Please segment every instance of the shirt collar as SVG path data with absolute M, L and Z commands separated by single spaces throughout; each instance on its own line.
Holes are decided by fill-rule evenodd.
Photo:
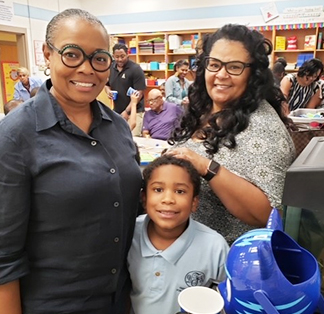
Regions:
M 149 257 L 157 255 L 161 256 L 171 264 L 175 264 L 179 259 L 185 252 L 191 244 L 194 238 L 194 228 L 192 219 L 190 217 L 188 227 L 174 243 L 166 249 L 164 251 L 158 250 L 153 246 L 148 237 L 147 230 L 148 223 L 150 219 L 148 215 L 145 216 L 143 227 L 143 231 L 141 235 L 140 241 L 141 253 L 143 257 Z
M 52 82 L 49 78 L 44 85 L 43 83 L 38 92 L 34 98 L 34 103 L 36 115 L 36 131 L 40 131 L 48 129 L 54 126 L 55 124 L 60 123 L 61 125 L 65 125 L 69 129 L 66 115 L 57 101 L 53 95 L 49 91 L 52 86 Z M 95 125 L 100 124 L 101 119 L 112 121 L 112 120 L 106 111 L 98 104 L 97 100 L 94 100 L 91 104 L 92 109 L 94 117 L 94 121 Z

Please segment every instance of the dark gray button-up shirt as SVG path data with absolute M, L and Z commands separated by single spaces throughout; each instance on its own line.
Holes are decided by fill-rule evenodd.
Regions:
M 48 80 L 40 89 L 37 95 L 10 113 L 0 123 L 0 285 L 20 278 L 23 314 L 52 313 L 109 313 L 107 310 L 117 288 L 126 277 L 126 258 L 133 232 L 141 183 L 141 173 L 135 159 L 135 148 L 129 127 L 121 117 L 97 101 L 91 103 L 94 117 L 90 132 L 86 134 L 70 122 L 55 99 L 49 92 L 52 81 Z

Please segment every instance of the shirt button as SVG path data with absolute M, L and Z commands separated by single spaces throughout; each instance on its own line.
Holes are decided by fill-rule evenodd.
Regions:
M 114 240 L 115 243 L 118 243 L 119 242 L 119 238 L 117 237 L 115 237 Z
M 161 275 L 160 272 L 156 272 L 155 275 L 156 277 L 157 275 L 157 277 Z
M 110 171 L 110 173 L 114 174 L 116 171 L 114 168 L 111 168 Z
M 119 207 L 119 202 L 115 202 L 114 205 L 114 207 Z
M 112 270 L 111 268 L 111 273 L 114 274 L 116 274 L 117 271 L 114 267 Z
M 91 140 L 91 145 L 94 146 L 98 145 L 97 144 L 97 142 L 93 140 L 92 142 Z

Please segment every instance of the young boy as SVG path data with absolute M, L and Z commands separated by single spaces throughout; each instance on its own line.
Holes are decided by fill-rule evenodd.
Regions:
M 133 313 L 138 314 L 171 314 L 180 311 L 177 299 L 179 292 L 190 286 L 204 285 L 211 278 L 221 281 L 226 277 L 224 267 L 229 248 L 224 238 L 215 231 L 191 219 L 189 215 L 197 209 L 200 186 L 200 177 L 198 173 L 189 161 L 167 155 L 163 155 L 152 162 L 143 171 L 144 182 L 143 195 L 143 205 L 148 215 L 140 215 L 137 220 L 132 244 L 128 257 L 128 264 L 132 282 L 132 288 L 131 297 Z

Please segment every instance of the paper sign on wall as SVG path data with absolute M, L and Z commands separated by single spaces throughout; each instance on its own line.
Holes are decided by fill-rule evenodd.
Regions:
M 278 17 L 279 15 L 277 8 L 275 4 L 276 3 L 270 3 L 264 6 L 260 7 L 263 18 L 265 22 L 269 22 L 269 21 L 274 19 Z

